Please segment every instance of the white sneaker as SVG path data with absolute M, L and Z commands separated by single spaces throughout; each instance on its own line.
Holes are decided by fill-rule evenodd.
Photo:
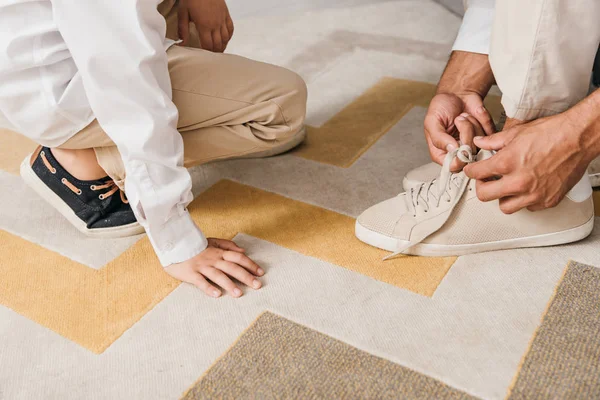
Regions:
M 588 171 L 591 184 L 593 188 L 600 188 L 600 156 L 592 161 L 588 168 Z
M 451 173 L 449 167 L 456 156 L 464 162 L 474 162 L 469 146 L 462 147 L 448 154 L 438 176 L 434 179 L 410 188 L 407 192 L 369 208 L 357 219 L 355 228 L 356 236 L 362 241 L 373 246 L 399 254 L 407 254 L 427 256 L 442 256 L 461 255 L 486 251 L 565 244 L 583 239 L 591 233 L 594 223 L 594 210 L 591 187 L 587 174 L 556 207 L 542 211 L 532 212 L 525 209 L 510 215 L 501 212 L 498 201 L 482 202 L 476 196 L 474 180 L 470 180 L 463 172 Z M 491 152 L 481 150 L 476 159 L 481 160 L 491 157 Z
M 418 187 L 421 183 L 428 182 L 436 178 L 440 174 L 441 166 L 433 162 L 419 167 L 412 170 L 407 173 L 403 180 L 403 187 L 405 191 L 409 191 L 412 188 Z M 591 185 L 594 188 L 600 188 L 600 157 L 594 159 L 588 168 L 588 172 Z

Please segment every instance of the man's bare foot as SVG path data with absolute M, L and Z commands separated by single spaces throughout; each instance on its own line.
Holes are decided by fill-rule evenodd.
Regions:
M 108 175 L 99 164 L 93 149 L 72 150 L 60 149 L 56 148 L 51 150 L 54 157 L 61 165 L 64 169 L 76 178 L 83 181 L 97 180 L 105 177 Z

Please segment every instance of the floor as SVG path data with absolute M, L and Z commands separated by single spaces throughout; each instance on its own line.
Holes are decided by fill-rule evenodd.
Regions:
M 227 2 L 234 18 L 242 18 L 252 16 L 281 15 L 296 13 L 300 11 L 304 11 L 331 8 L 338 8 L 372 4 L 385 2 L 390 0 L 303 0 L 299 1 L 293 0 L 256 0 L 252 1 L 244 0 L 228 0 Z M 463 13 L 463 9 L 462 0 L 434 0 L 459 16 Z
M 597 361 L 600 357 L 600 268 L 600 219 L 589 239 L 568 246 L 512 250 L 455 257 L 401 257 L 383 262 L 388 253 L 360 243 L 354 236 L 355 218 L 369 206 L 399 194 L 406 172 L 430 161 L 423 137 L 423 120 L 461 21 L 447 6 L 429 0 L 366 1 L 362 0 L 229 0 L 237 28 L 227 52 L 283 66 L 297 72 L 307 84 L 309 94 L 307 115 L 308 141 L 294 151 L 272 158 L 231 160 L 191 168 L 195 198 L 189 210 L 208 237 L 234 238 L 267 271 L 260 291 L 247 290 L 242 298 L 209 299 L 194 287 L 171 279 L 157 262 L 147 237 L 95 241 L 82 236 L 55 210 L 29 189 L 18 175 L 19 164 L 35 146 L 15 134 L 0 132 L 0 165 L 0 341 L 0 399 L 101 399 L 310 398 L 504 399 L 521 398 L 600 398 Z M 498 116 L 499 97 L 488 99 Z

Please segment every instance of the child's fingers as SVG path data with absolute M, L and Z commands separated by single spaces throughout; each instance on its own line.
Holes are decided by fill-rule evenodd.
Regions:
M 205 292 L 208 296 L 217 298 L 221 296 L 222 292 L 212 285 L 199 273 L 195 273 L 193 278 L 189 282 L 200 289 Z
M 214 246 L 224 250 L 228 250 L 242 253 L 246 250 L 240 247 L 234 242 L 229 240 L 214 238 L 210 238 L 209 243 Z
M 185 46 L 188 44 L 189 34 L 189 29 L 190 19 L 189 10 L 184 7 L 179 7 L 178 12 L 178 29 L 179 37 L 182 41 L 181 46 Z
M 223 253 L 223 260 L 235 263 L 243 267 L 255 275 L 260 276 L 264 275 L 264 270 L 257 264 L 244 254 L 239 253 L 237 252 L 227 251 Z
M 232 262 L 222 260 L 215 263 L 215 267 L 219 269 L 228 275 L 236 279 L 247 286 L 256 289 L 260 289 L 262 285 L 260 281 L 253 275 L 247 270 L 240 266 Z
M 201 269 L 201 273 L 207 278 L 224 289 L 231 295 L 234 297 L 241 297 L 243 293 L 233 282 L 228 276 L 220 270 L 214 267 L 206 267 Z

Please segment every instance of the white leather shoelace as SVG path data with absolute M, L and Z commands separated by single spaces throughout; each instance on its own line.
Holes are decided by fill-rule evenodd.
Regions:
M 472 153 L 472 149 L 467 145 L 462 145 L 457 149 L 453 150 L 446 155 L 439 177 L 431 181 L 423 183 L 419 187 L 413 188 L 408 194 L 410 203 L 409 204 L 412 208 L 413 215 L 416 216 L 422 212 L 427 212 L 431 209 L 439 207 L 440 203 L 443 199 L 448 202 L 452 202 L 452 197 L 449 191 L 451 183 L 459 189 L 462 183 L 456 174 L 451 172 L 450 167 L 455 158 L 457 158 L 464 163 L 471 163 L 475 161 L 475 157 Z M 401 254 L 411 247 L 421 242 L 438 229 L 434 231 L 416 238 L 410 241 L 405 245 L 399 247 L 396 252 L 384 258 L 384 261 Z M 454 203 L 450 205 L 452 210 L 460 198 L 462 194 L 458 196 L 455 196 Z

